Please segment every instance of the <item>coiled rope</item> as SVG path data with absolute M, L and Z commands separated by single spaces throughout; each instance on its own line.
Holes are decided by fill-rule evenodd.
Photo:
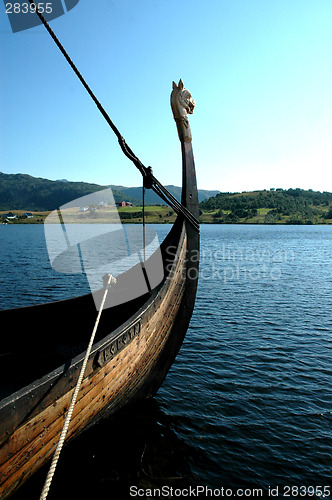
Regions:
M 64 444 L 69 426 L 76 401 L 83 379 L 85 371 L 92 347 L 105 302 L 108 291 L 112 284 L 116 284 L 116 280 L 111 274 L 106 275 L 107 280 L 103 297 L 99 310 L 92 334 L 91 335 L 89 343 L 81 369 L 76 385 L 71 401 L 59 439 L 56 449 L 54 453 L 48 474 L 46 478 L 44 486 L 40 496 L 40 500 L 46 500 L 58 462 L 62 448 Z

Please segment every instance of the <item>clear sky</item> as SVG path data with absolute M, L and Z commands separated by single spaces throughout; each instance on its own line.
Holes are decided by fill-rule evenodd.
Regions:
M 81 0 L 71 11 L 51 22 L 51 26 L 134 152 L 146 166 L 151 165 L 157 178 L 164 184 L 181 185 L 181 151 L 169 103 L 172 81 L 182 79 L 198 104 L 190 119 L 199 188 L 232 191 L 296 187 L 332 192 L 332 0 L 93 0 Z M 38 177 L 130 186 L 141 185 L 141 176 L 121 152 L 115 137 L 48 34 L 43 26 L 12 34 L 4 5 L 0 3 L 1 96 L 0 119 L 0 171 L 7 173 L 26 173 Z

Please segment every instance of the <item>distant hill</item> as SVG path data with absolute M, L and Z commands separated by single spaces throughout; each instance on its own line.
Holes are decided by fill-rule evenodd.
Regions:
M 221 193 L 204 201 L 200 204 L 201 216 L 201 222 L 228 223 L 258 223 L 273 224 L 277 223 L 300 224 L 311 224 L 332 223 L 332 193 L 309 190 L 303 190 L 298 188 L 285 190 L 281 189 L 276 189 L 237 193 Z
M 139 203 L 142 203 L 142 187 L 135 187 L 113 186 L 112 184 L 111 188 L 120 192 L 124 193 L 126 197 L 126 201 L 130 201 L 130 199 L 134 199 L 139 200 Z M 145 196 L 145 200 L 147 204 L 152 205 L 163 203 L 163 202 L 153 190 L 147 190 Z M 199 188 L 198 193 L 199 202 L 202 202 L 220 193 L 220 191 L 216 190 L 200 190 Z M 180 202 L 182 188 L 172 185 L 165 186 L 170 193 Z
M 25 174 L 6 174 L 0 172 L 0 211 L 8 211 L 6 210 L 48 211 L 53 210 L 64 204 L 81 197 L 106 188 L 107 186 L 82 182 L 72 182 L 65 179 L 54 181 L 42 178 L 38 178 Z M 120 201 L 125 200 L 139 206 L 142 202 L 142 187 L 137 187 L 111 186 L 115 200 Z M 153 192 L 147 189 L 146 194 L 146 203 L 152 205 L 164 202 Z M 199 201 L 207 200 L 210 197 L 216 195 L 220 191 L 215 191 L 199 190 Z M 174 186 L 165 186 L 180 201 L 181 193 L 181 188 Z
M 332 224 L 332 193 L 298 189 L 276 189 L 237 193 L 224 193 L 217 191 L 199 190 L 200 212 L 200 222 L 205 223 L 248 223 L 255 224 L 259 223 L 270 224 Z M 0 211 L 22 210 L 27 211 L 51 211 L 70 201 L 103 189 L 107 187 L 96 184 L 81 182 L 72 182 L 65 179 L 54 181 L 42 178 L 36 178 L 27 174 L 5 174 L 0 172 Z M 115 201 L 127 201 L 137 205 L 142 205 L 142 187 L 130 187 L 111 185 Z M 165 204 L 152 190 L 146 190 L 146 204 L 151 205 Z M 180 201 L 181 195 L 181 187 L 170 185 L 165 187 Z
M 30 211 L 37 210 L 43 211 L 52 210 L 76 198 L 92 193 L 101 189 L 100 185 L 80 182 L 73 182 L 53 181 L 41 178 L 36 178 L 26 174 L 8 174 L 0 173 L 0 210 L 26 210 Z

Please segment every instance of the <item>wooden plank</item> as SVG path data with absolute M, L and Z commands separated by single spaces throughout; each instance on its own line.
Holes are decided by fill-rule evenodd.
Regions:
M 158 315 L 150 311 L 142 321 L 142 333 L 136 338 L 115 358 L 89 378 L 85 378 L 74 411 L 68 434 L 68 440 L 79 432 L 96 415 L 102 411 L 109 403 L 110 397 L 113 404 L 121 404 L 121 398 L 129 399 L 131 395 L 150 373 L 157 361 L 164 344 L 172 329 L 173 321 L 168 319 L 174 317 L 180 306 L 184 288 L 183 272 L 185 249 L 185 244 L 173 274 L 178 278 L 168 282 L 158 310 Z M 10 484 L 18 483 L 20 475 L 27 477 L 47 459 L 53 451 L 64 420 L 64 414 L 70 402 L 72 391 L 70 391 L 51 406 L 47 408 L 20 428 L 14 434 L 3 447 L 3 455 L 8 457 L 6 464 L 2 469 L 4 482 L 2 489 L 10 488 Z M 172 300 L 176 295 L 176 302 Z

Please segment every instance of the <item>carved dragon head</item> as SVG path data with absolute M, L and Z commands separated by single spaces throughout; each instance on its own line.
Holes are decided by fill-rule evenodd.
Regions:
M 196 104 L 192 97 L 191 93 L 185 88 L 181 78 L 178 85 L 173 81 L 173 90 L 171 96 L 171 105 L 175 121 L 176 121 L 180 140 L 184 140 L 186 142 L 191 142 L 192 138 L 191 133 L 188 116 L 188 114 L 192 114 L 194 112 L 194 108 Z

